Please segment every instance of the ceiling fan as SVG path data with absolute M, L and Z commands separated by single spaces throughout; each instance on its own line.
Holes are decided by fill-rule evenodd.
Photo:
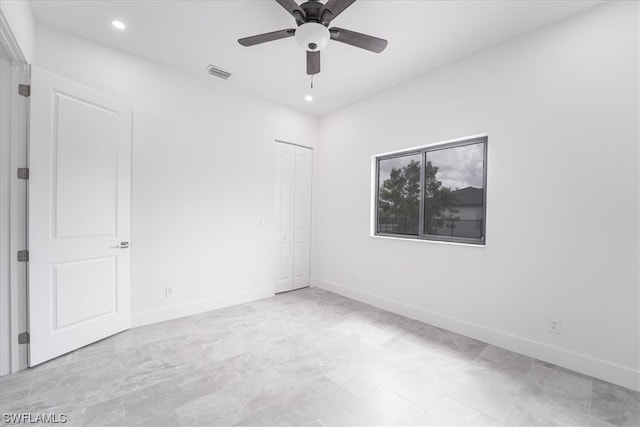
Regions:
M 299 5 L 293 0 L 276 0 L 285 10 L 294 17 L 299 28 L 295 29 L 291 28 L 238 39 L 241 45 L 246 47 L 271 41 L 295 36 L 298 43 L 306 50 L 307 74 L 312 75 L 320 73 L 320 50 L 328 44 L 329 40 L 333 40 L 380 54 L 386 47 L 388 42 L 383 39 L 336 27 L 328 28 L 329 24 L 356 0 L 328 0 L 325 5 L 318 0 L 310 0 Z

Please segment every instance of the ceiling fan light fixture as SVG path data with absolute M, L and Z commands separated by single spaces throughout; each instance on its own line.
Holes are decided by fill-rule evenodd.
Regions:
M 301 25 L 296 29 L 295 36 L 296 40 L 300 46 L 309 51 L 318 51 L 324 48 L 328 43 L 330 39 L 330 33 L 327 27 L 321 24 L 313 22 L 308 22 Z

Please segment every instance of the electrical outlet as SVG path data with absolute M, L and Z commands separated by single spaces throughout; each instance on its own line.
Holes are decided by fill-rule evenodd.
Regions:
M 552 319 L 550 322 L 549 326 L 549 330 L 554 333 L 559 334 L 561 331 L 561 320 L 559 319 Z
M 174 292 L 173 288 L 169 287 L 165 287 L 165 296 L 166 298 L 170 298 L 173 297 L 174 293 Z

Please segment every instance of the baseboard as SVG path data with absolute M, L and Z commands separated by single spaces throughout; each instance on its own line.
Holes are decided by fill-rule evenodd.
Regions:
M 640 372 L 629 368 L 589 356 L 497 330 L 432 311 L 426 310 L 404 303 L 383 297 L 334 282 L 317 278 L 312 278 L 311 285 L 363 302 L 382 309 L 485 342 L 584 374 L 610 382 L 640 392 Z
M 197 301 L 188 303 L 133 313 L 131 319 L 132 327 L 137 327 L 196 314 L 212 310 L 254 301 L 274 296 L 274 291 L 273 287 L 263 287 L 242 292 L 222 296 L 210 299 Z

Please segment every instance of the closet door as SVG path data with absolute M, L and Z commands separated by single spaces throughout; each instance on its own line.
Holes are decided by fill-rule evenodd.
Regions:
M 312 150 L 308 148 L 295 146 L 294 214 L 293 251 L 293 289 L 298 289 L 304 287 L 309 286 L 310 272 L 310 249 L 311 227 L 311 194 L 312 172 Z
M 276 197 L 278 233 L 278 274 L 275 287 L 275 293 L 288 291 L 293 289 L 293 253 L 294 199 L 295 155 L 295 146 L 289 144 L 277 143 L 276 180 Z
M 305 287 L 309 285 L 310 234 L 311 215 L 312 149 L 279 142 L 277 146 L 276 177 L 276 211 L 278 230 L 278 274 L 275 287 L 276 293 Z

